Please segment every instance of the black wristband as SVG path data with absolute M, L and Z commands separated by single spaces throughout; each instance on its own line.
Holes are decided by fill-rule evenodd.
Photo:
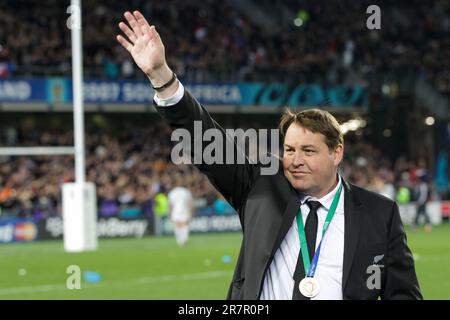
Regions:
M 152 84 L 152 88 L 156 91 L 161 91 L 168 87 L 172 84 L 174 83 L 177 78 L 176 74 L 173 71 L 172 73 L 172 77 L 168 82 L 163 85 L 159 87 L 154 87 Z

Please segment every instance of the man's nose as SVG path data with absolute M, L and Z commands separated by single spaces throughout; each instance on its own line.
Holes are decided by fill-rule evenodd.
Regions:
M 304 159 L 302 155 L 300 154 L 302 153 L 295 153 L 292 164 L 297 167 L 303 165 L 304 165 Z

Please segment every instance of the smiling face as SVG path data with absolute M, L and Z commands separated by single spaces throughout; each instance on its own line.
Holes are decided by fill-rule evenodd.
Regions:
M 332 190 L 337 185 L 337 174 L 338 166 L 342 159 L 343 155 L 343 144 L 338 144 L 334 150 L 330 150 L 325 141 L 325 136 L 320 133 L 316 133 L 304 128 L 297 123 L 293 122 L 288 128 L 285 135 L 284 142 L 283 166 L 285 176 L 294 188 L 303 193 L 320 198 Z

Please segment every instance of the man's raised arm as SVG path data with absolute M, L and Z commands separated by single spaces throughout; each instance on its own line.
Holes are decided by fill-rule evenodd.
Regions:
M 127 11 L 124 15 L 129 25 L 123 22 L 119 23 L 120 28 L 128 39 L 121 35 L 116 36 L 118 41 L 132 56 L 136 64 L 148 77 L 153 87 L 158 89 L 155 98 L 158 111 L 165 121 L 171 126 L 172 130 L 181 129 L 186 129 L 192 137 L 190 147 L 192 152 L 190 157 L 202 156 L 206 144 L 196 136 L 195 123 L 202 125 L 201 134 L 209 129 L 215 129 L 217 134 L 223 139 L 222 155 L 225 157 L 225 151 L 228 151 L 227 145 L 232 147 L 233 161 L 241 151 L 237 146 L 233 138 L 229 137 L 221 126 L 214 121 L 206 110 L 182 85 L 175 77 L 166 62 L 164 45 L 154 26 L 150 25 L 140 12 L 134 10 L 133 14 Z M 240 208 L 259 169 L 247 161 L 241 164 L 234 162 L 230 164 L 225 163 L 225 159 L 223 163 L 199 163 L 193 162 L 210 180 L 215 186 L 233 206 L 236 210 Z

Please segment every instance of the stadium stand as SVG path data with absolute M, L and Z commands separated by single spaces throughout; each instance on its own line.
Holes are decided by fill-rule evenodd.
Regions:
M 130 2 L 112 2 L 93 0 L 84 0 L 83 4 L 84 52 L 85 74 L 87 78 L 105 79 L 136 78 L 142 77 L 130 61 L 126 52 L 119 47 L 114 38 L 122 13 L 131 6 L 141 10 L 158 28 L 166 44 L 167 59 L 180 77 L 190 81 L 285 80 L 303 78 L 334 82 L 370 80 L 374 75 L 384 72 L 406 74 L 420 74 L 435 85 L 440 92 L 450 95 L 450 4 L 446 0 L 420 1 L 383 1 L 383 28 L 367 37 L 365 19 L 354 19 L 364 13 L 371 1 L 323 1 L 305 2 L 292 0 L 288 1 L 258 1 L 258 7 L 270 21 L 261 21 L 239 10 L 235 1 L 197 1 L 175 0 L 162 2 L 137 0 Z M 66 26 L 68 1 L 51 0 L 44 2 L 31 0 L 27 2 L 28 10 L 17 10 L 21 3 L 13 0 L 5 0 L 0 5 L 0 62 L 3 76 L 70 76 L 71 69 L 70 42 L 70 31 Z M 303 18 L 301 27 L 296 27 L 292 22 L 297 14 Z M 239 1 L 248 7 L 253 1 Z M 277 28 L 267 30 L 264 25 L 273 25 Z
M 164 2 L 136 0 L 127 2 L 98 0 L 83 0 L 84 75 L 92 79 L 140 79 L 144 76 L 136 69 L 127 53 L 115 41 L 117 24 L 126 8 L 140 9 L 156 26 L 164 39 L 169 63 L 185 81 L 318 81 L 333 83 L 368 83 L 378 74 L 393 73 L 405 76 L 419 75 L 434 85 L 440 93 L 450 96 L 450 3 L 444 0 L 422 1 L 384 1 L 383 6 L 383 29 L 368 36 L 364 18 L 356 20 L 357 13 L 363 14 L 370 1 L 257 1 L 261 15 L 250 16 L 234 1 L 203 1 L 173 0 Z M 137 128 L 125 123 L 123 129 L 87 135 L 87 179 L 97 185 L 99 208 L 105 208 L 105 215 L 116 214 L 113 208 L 129 204 L 146 205 L 160 191 L 170 190 L 173 180 L 180 176 L 188 181 L 195 196 L 213 202 L 217 195 L 205 177 L 189 166 L 175 166 L 169 163 L 168 130 L 157 126 Z M 70 31 L 66 26 L 68 1 L 27 1 L 27 10 L 18 10 L 20 3 L 14 0 L 2 0 L 0 7 L 0 78 L 27 77 L 71 76 Z M 60 185 L 74 179 L 72 157 L 42 157 L 3 157 L 0 162 L 0 207 L 4 215 L 21 216 L 57 215 L 61 213 Z M 429 169 L 430 163 L 423 164 L 417 159 L 411 160 L 404 156 L 389 160 L 371 142 L 349 141 L 346 145 L 346 159 L 341 171 L 351 181 L 395 198 L 400 187 L 413 188 L 418 176 Z M 31 131 L 9 130 L 0 131 L 1 146 L 16 145 L 73 145 L 72 132 Z M 301 27 L 293 24 L 295 17 L 301 18 Z M 448 194 L 434 195 L 448 200 Z M 249 6 L 253 1 L 240 1 Z M 262 17 L 268 17 L 270 21 L 262 21 Z

